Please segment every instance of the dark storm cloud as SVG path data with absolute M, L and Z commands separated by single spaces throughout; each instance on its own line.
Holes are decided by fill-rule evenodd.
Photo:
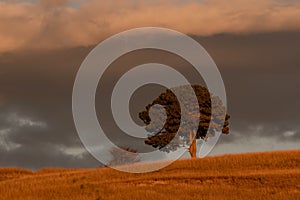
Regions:
M 220 70 L 225 83 L 228 100 L 228 111 L 232 116 L 231 125 L 232 129 L 243 134 L 249 134 L 261 136 L 280 137 L 282 133 L 288 130 L 296 131 L 300 129 L 300 94 L 298 88 L 300 84 L 299 74 L 300 59 L 299 55 L 300 45 L 300 38 L 298 32 L 283 32 L 279 33 L 254 34 L 250 36 L 242 36 L 238 37 L 230 35 L 218 35 L 209 39 L 199 38 L 200 43 L 207 49 L 214 59 Z M 255 127 L 263 127 L 263 130 L 255 130 Z
M 92 47 L 37 52 L 37 51 L 0 54 L 0 129 L 2 133 L 0 137 L 3 145 L 0 149 L 0 166 L 8 165 L 33 168 L 57 166 L 72 167 L 94 167 L 100 165 L 85 151 L 79 153 L 75 150 L 83 148 L 74 127 L 72 116 L 71 103 L 72 88 L 76 73 L 81 63 Z M 250 135 L 258 138 L 267 137 L 278 140 L 293 141 L 299 141 L 300 95 L 297 88 L 300 84 L 299 74 L 300 70 L 300 62 L 299 51 L 300 43 L 299 32 L 278 32 L 247 35 L 231 35 L 223 34 L 207 37 L 200 37 L 194 36 L 207 50 L 212 56 L 219 68 L 223 77 L 227 91 L 228 101 L 228 111 L 231 115 L 231 135 L 221 137 L 220 143 L 230 143 Z M 4 141 L 11 146 L 4 147 Z
M 22 166 L 33 168 L 50 166 L 89 167 L 100 166 L 91 156 L 86 153 L 83 159 L 77 155 L 69 155 L 64 152 L 64 148 L 83 148 L 74 128 L 71 111 L 71 99 L 73 79 L 80 64 L 89 49 L 78 49 L 57 51 L 53 52 L 30 52 L 4 55 L 5 59 L 1 59 L 0 90 L 1 95 L 5 97 L 6 101 L 0 106 L 1 118 L 0 127 L 11 130 L 6 135 L 6 141 L 19 146 L 10 150 L 2 150 L 1 153 L 0 165 L 5 166 L 5 165 Z M 39 123 L 44 124 L 44 126 L 39 126 Z
M 34 144 L 31 146 L 22 146 L 12 151 L 6 151 L 0 149 L 1 156 L 0 160 L 1 166 L 5 166 L 20 167 L 27 168 L 35 170 L 46 167 L 58 167 L 63 168 L 61 167 L 75 168 L 79 167 L 81 168 L 100 167 L 101 165 L 98 161 L 93 160 L 89 154 L 85 152 L 80 156 L 71 156 L 63 153 L 58 148 L 53 148 L 53 145 L 38 144 Z M 51 151 L 51 153 L 48 152 Z

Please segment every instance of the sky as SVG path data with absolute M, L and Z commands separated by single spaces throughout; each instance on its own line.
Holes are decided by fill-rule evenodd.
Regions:
M 231 0 L 227 1 L 219 0 L 202 1 L 190 0 L 185 1 L 157 0 L 153 1 L 119 0 L 114 1 L 54 0 L 20 1 L 16 0 L 2 1 L 0 3 L 0 166 L 11 166 L 38 169 L 44 167 L 96 167 L 102 165 L 85 150 L 79 139 L 72 117 L 72 89 L 76 74 L 82 62 L 95 45 L 113 34 L 136 27 L 155 26 L 170 28 L 190 35 L 204 47 L 215 61 L 221 73 L 227 91 L 228 112 L 231 116 L 230 135 L 222 136 L 210 155 L 217 155 L 221 154 L 292 149 L 299 149 L 300 133 L 300 96 L 298 87 L 300 83 L 299 75 L 300 56 L 300 3 L 296 0 Z M 131 58 L 125 58 L 114 65 L 121 67 L 132 63 Z M 107 79 L 115 79 L 117 75 L 112 72 Z M 145 54 L 138 54 L 138 59 L 146 59 Z M 166 59 L 172 61 L 172 57 Z

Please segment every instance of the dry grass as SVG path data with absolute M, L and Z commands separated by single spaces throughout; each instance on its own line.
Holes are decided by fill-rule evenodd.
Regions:
M 0 199 L 10 200 L 19 199 L 25 200 L 34 199 L 65 200 L 63 199 L 80 200 L 85 200 L 90 199 L 94 200 L 107 199 L 165 199 L 247 199 L 262 199 L 266 200 L 271 199 L 300 199 L 300 150 L 292 151 L 264 153 L 258 153 L 212 157 L 202 159 L 184 160 L 177 161 L 168 167 L 156 172 L 141 174 L 132 174 L 119 172 L 110 168 L 94 169 L 46 169 L 36 172 L 20 169 L 0 169 Z

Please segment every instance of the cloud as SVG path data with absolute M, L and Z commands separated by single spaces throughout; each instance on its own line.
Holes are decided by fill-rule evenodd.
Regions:
M 294 131 L 287 131 L 283 133 L 283 136 L 286 137 L 291 137 L 295 135 L 297 133 Z
M 11 113 L 8 117 L 7 121 L 8 120 L 10 123 L 15 124 L 15 126 L 24 127 L 28 126 L 31 127 L 35 127 L 46 128 L 47 126 L 48 125 L 44 122 L 40 121 L 35 121 L 29 118 L 20 116 L 15 113 Z
M 95 160 L 86 152 L 83 153 L 78 156 L 70 155 L 58 148 L 53 148 L 53 145 L 41 144 L 36 143 L 30 146 L 22 146 L 13 150 L 8 151 L 0 149 L 0 155 L 1 153 L 0 162 L 0 166 L 18 167 L 22 167 L 32 169 L 38 169 L 46 167 L 56 167 L 83 168 L 98 167 L 102 164 Z
M 300 30 L 300 5 L 290 0 L 288 4 L 278 0 L 235 0 L 225 1 L 221 0 L 201 1 L 197 1 L 191 0 L 183 2 L 175 2 L 170 0 L 142 1 L 132 0 L 124 1 L 120 0 L 112 1 L 103 1 L 93 0 L 83 3 L 82 1 L 54 0 L 41 0 L 36 3 L 8 1 L 0 2 L 0 52 L 11 51 L 32 48 L 61 48 L 92 45 L 111 35 L 131 28 L 149 26 L 156 26 L 174 29 L 185 33 L 199 35 L 209 35 L 223 33 L 230 33 L 241 34 L 259 32 L 267 32 L 289 30 Z M 77 6 L 69 6 L 73 3 L 77 3 Z
M 5 149 L 7 151 L 11 151 L 16 149 L 22 146 L 20 145 L 22 144 L 13 143 L 15 142 L 10 141 L 8 137 L 10 132 L 11 132 L 11 129 L 7 129 L 9 128 L 5 129 L 0 129 L 0 149 Z
M 221 137 L 219 141 L 212 151 L 211 151 L 209 155 L 217 155 L 233 153 L 254 152 L 273 151 L 298 149 L 299 147 L 299 141 L 291 141 L 279 140 L 278 142 L 277 138 L 269 137 L 262 137 L 258 139 L 256 135 L 253 136 L 245 137 L 241 137 L 233 142 L 229 143 L 224 143 L 223 144 L 222 139 L 228 136 L 225 136 Z
M 300 131 L 299 121 L 300 117 L 300 94 L 296 87 L 300 85 L 299 72 L 300 59 L 299 54 L 300 32 L 276 32 L 272 33 L 266 33 L 239 35 L 224 34 L 206 37 L 194 36 L 197 41 L 205 47 L 215 61 L 222 75 L 226 88 L 228 100 L 228 111 L 231 116 L 230 122 L 231 134 L 221 137 L 216 147 L 215 154 L 227 152 L 235 153 L 245 151 L 290 149 L 299 147 Z M 76 132 L 72 116 L 72 90 L 75 77 L 81 63 L 93 47 L 86 47 L 70 48 L 40 51 L 13 52 L 0 55 L 0 95 L 3 100 L 0 106 L 0 153 L 0 166 L 14 166 L 30 168 L 51 167 L 95 167 L 101 165 L 84 148 Z M 153 55 L 148 51 L 129 58 L 117 61 L 106 81 L 114 81 L 124 72 L 124 68 L 129 67 L 153 56 L 156 60 L 171 60 L 172 66 L 176 64 L 181 66 L 185 73 L 192 74 L 183 64 L 173 57 L 160 52 Z M 102 92 L 107 95 L 113 85 L 106 85 Z M 101 101 L 97 101 L 96 105 L 103 103 L 107 109 L 106 116 L 111 107 Z M 110 126 L 107 130 L 113 130 Z
M 97 167 L 103 165 L 95 160 L 76 139 L 76 135 L 71 134 L 66 132 L 72 132 L 72 130 L 67 130 L 63 128 L 63 124 L 56 124 L 55 128 L 47 126 L 45 122 L 33 120 L 32 117 L 9 112 L 8 110 L 1 110 L 0 123 L 0 166 L 5 166 L 24 167 L 32 169 L 38 169 L 42 167 L 70 167 L 74 168 L 79 167 Z M 18 111 L 27 110 L 24 107 Z M 52 120 L 46 120 L 52 124 Z M 74 140 L 69 138 L 74 136 Z M 66 137 L 65 135 L 69 135 L 70 137 Z M 31 112 L 30 115 L 34 115 Z

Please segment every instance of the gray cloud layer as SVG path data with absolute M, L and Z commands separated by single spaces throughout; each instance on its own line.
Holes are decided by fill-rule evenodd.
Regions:
M 71 110 L 71 98 L 73 82 L 77 71 L 81 63 L 92 47 L 82 47 L 78 48 L 70 48 L 53 51 L 33 51 L 13 53 L 0 53 L 0 166 L 17 166 L 30 168 L 51 167 L 93 167 L 101 165 L 83 149 L 74 127 Z M 194 36 L 208 51 L 216 62 L 222 74 L 227 90 L 229 112 L 232 116 L 231 135 L 222 137 L 217 147 L 217 153 L 228 152 L 239 152 L 245 149 L 252 151 L 261 148 L 246 141 L 251 137 L 253 141 L 270 141 L 274 147 L 264 147 L 265 150 L 289 148 L 299 142 L 300 96 L 298 88 L 300 84 L 299 73 L 300 58 L 298 54 L 300 45 L 299 32 L 279 32 L 271 33 L 244 35 L 232 35 L 222 34 L 208 37 Z

